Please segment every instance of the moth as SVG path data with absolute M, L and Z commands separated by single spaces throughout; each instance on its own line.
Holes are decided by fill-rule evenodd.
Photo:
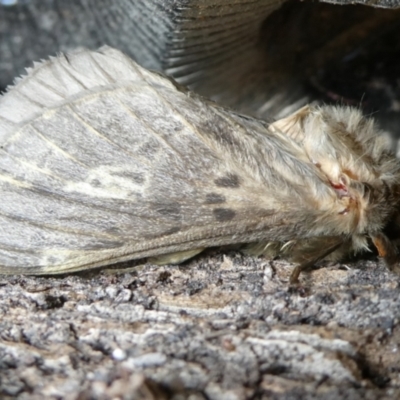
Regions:
M 182 262 L 209 247 L 237 244 L 252 254 L 280 254 L 298 263 L 291 277 L 291 283 L 297 283 L 300 272 L 331 254 L 337 258 L 367 249 L 373 244 L 392 270 L 397 269 L 397 247 L 390 238 L 399 214 L 400 164 L 392 153 L 390 140 L 368 119 L 352 108 L 307 106 L 290 116 L 270 124 L 226 109 L 187 90 L 168 78 L 140 67 L 118 50 L 104 47 L 96 51 L 82 50 L 37 64 L 0 98 L 0 274 L 59 274 L 102 267 L 124 261 L 147 258 L 159 263 Z

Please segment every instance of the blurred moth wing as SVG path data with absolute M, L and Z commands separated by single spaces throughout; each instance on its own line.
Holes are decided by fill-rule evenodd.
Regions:
M 163 256 L 166 263 L 173 258 L 177 262 L 207 247 L 241 243 L 306 243 L 327 239 L 333 243 L 331 251 L 344 243 L 353 250 L 366 247 L 366 236 L 380 232 L 397 208 L 396 195 L 399 164 L 381 145 L 378 151 L 368 147 L 373 166 L 365 167 L 368 180 L 364 182 L 352 175 L 339 189 L 330 173 L 310 152 L 304 140 L 308 137 L 308 129 L 296 139 L 288 128 L 269 126 L 262 121 L 236 114 L 190 92 L 163 76 L 143 69 L 117 50 L 104 46 L 98 52 L 80 51 L 38 64 L 0 99 L 0 273 L 55 274 L 89 269 L 135 259 Z M 306 114 L 311 119 L 330 108 L 310 109 Z M 384 196 L 376 195 L 383 186 L 388 188 Z M 320 251 L 313 259 L 324 256 Z

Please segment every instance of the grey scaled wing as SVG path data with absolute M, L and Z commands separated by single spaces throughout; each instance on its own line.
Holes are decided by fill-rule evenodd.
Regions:
M 169 79 L 141 68 L 119 51 L 105 47 L 96 52 L 82 51 L 51 59 L 35 66 L 0 98 L 0 273 L 24 273 L 39 274 L 62 273 L 107 265 L 117 262 L 202 247 L 267 240 L 290 240 L 307 234 L 304 222 L 320 221 L 324 214 L 316 212 L 313 200 L 317 190 L 320 198 L 332 199 L 336 196 L 296 145 L 283 135 L 269 132 L 264 123 L 237 115 L 180 88 Z

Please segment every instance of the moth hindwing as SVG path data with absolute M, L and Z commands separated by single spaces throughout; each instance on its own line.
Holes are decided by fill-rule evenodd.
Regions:
M 264 249 L 273 243 L 278 252 L 286 254 L 289 248 L 303 267 L 326 255 L 317 250 L 322 242 L 332 243 L 330 250 L 339 253 L 359 250 L 367 246 L 367 238 L 371 237 L 382 253 L 394 252 L 382 229 L 397 213 L 398 201 L 399 163 L 390 152 L 388 141 L 377 130 L 371 120 L 364 119 L 357 110 L 331 107 L 307 108 L 270 126 L 261 121 L 236 114 L 183 89 L 167 78 L 143 69 L 117 50 L 105 46 L 98 51 L 80 51 L 39 64 L 0 98 L 0 227 L 0 273 L 54 274 L 105 266 L 122 261 L 173 254 L 177 262 L 207 247 L 239 243 L 257 243 Z

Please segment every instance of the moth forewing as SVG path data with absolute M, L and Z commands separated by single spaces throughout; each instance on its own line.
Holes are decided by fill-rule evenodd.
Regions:
M 283 124 L 270 127 L 262 121 L 238 115 L 183 89 L 168 79 L 143 69 L 117 50 L 105 47 L 96 52 L 82 51 L 52 59 L 35 67 L 0 99 L 0 191 L 2 198 L 0 205 L 0 273 L 62 273 L 104 266 L 125 260 L 164 256 L 164 262 L 178 262 L 206 247 L 240 243 L 273 242 L 284 248 L 286 243 L 296 243 L 296 254 L 304 253 L 308 263 L 324 256 L 316 251 L 308 252 L 310 242 L 333 238 L 332 251 L 344 244 L 353 251 L 365 246 L 367 236 L 377 237 L 397 205 L 393 195 L 398 179 L 398 163 L 381 144 L 379 153 L 372 145 L 372 133 L 367 133 L 368 145 L 360 144 L 366 136 L 357 132 L 356 125 L 369 126 L 362 117 L 352 117 L 350 126 L 342 125 L 342 116 L 350 112 L 327 108 L 308 108 L 303 110 L 302 123 Z M 325 143 L 320 154 L 311 143 L 311 134 Z M 321 132 L 310 132 L 318 126 L 312 118 L 324 121 Z M 13 111 L 21 100 L 25 112 Z M 388 187 L 386 195 L 378 196 L 381 186 Z

